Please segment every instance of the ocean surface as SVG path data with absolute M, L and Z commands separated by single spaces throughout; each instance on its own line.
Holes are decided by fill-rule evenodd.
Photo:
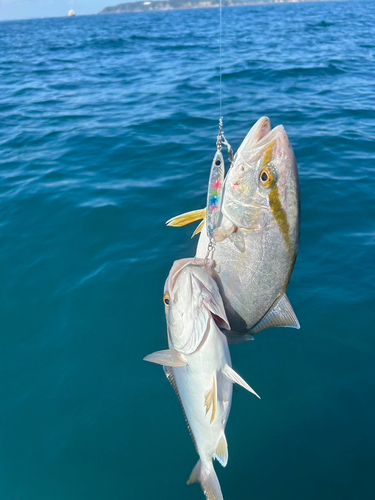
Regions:
M 215 149 L 219 112 L 219 10 L 198 10 L 34 20 L 0 24 L 0 500 L 204 500 L 200 487 L 185 485 L 197 458 L 177 398 L 159 366 L 143 362 L 143 356 L 167 346 L 162 294 L 165 279 L 174 259 L 194 256 L 196 241 L 190 239 L 193 228 L 171 229 L 163 223 L 173 215 L 204 206 L 209 169 Z M 255 340 L 232 348 L 233 367 L 263 396 L 260 401 L 240 388 L 235 394 L 227 431 L 230 461 L 225 469 L 215 464 L 226 500 L 363 500 L 373 498 L 375 457 L 374 394 L 375 300 L 375 4 L 331 2 L 231 8 L 223 9 L 223 111 L 225 132 L 235 150 L 258 117 L 268 115 L 273 125 L 284 124 L 294 148 L 300 171 L 302 218 L 300 251 L 288 292 L 302 329 L 271 329 L 257 335 Z

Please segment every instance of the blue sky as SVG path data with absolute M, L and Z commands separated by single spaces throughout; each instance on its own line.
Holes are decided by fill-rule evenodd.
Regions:
M 74 9 L 78 15 L 89 14 L 93 14 L 97 13 L 105 7 L 111 5 L 115 5 L 126 2 L 128 0 L 0 0 L 0 20 L 21 19 L 40 17 L 66 16 L 70 9 Z

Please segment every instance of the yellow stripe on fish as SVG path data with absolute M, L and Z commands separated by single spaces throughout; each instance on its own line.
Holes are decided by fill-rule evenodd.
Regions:
M 271 188 L 269 196 L 270 207 L 280 230 L 288 250 L 291 254 L 293 251 L 293 246 L 290 234 L 290 227 L 288 222 L 287 215 L 281 203 L 278 188 L 272 167 L 269 164 L 271 163 L 273 156 L 273 148 L 276 142 L 277 141 L 272 141 L 266 151 L 263 160 L 263 168 L 260 175 L 260 181 L 262 186 L 266 188 Z
M 289 252 L 292 253 L 293 251 L 293 244 L 290 235 L 290 228 L 285 210 L 283 208 L 280 199 L 277 184 L 272 187 L 269 197 L 270 206 L 275 219 L 283 236 L 284 240 Z

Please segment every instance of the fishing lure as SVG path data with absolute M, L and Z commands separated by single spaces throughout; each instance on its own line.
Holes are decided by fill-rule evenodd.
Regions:
M 197 221 L 201 221 L 191 237 L 194 237 L 202 231 L 204 224 L 206 225 L 206 230 L 209 241 L 208 255 L 212 251 L 215 245 L 215 231 L 218 227 L 221 210 L 225 173 L 225 165 L 222 150 L 223 145 L 227 147 L 229 157 L 230 165 L 232 165 L 233 159 L 233 151 L 230 145 L 225 138 L 223 130 L 223 121 L 221 117 L 219 121 L 219 133 L 217 139 L 217 149 L 211 167 L 208 186 L 206 208 L 198 211 L 187 212 L 181 216 L 177 216 L 170 219 L 165 223 L 169 226 L 178 227 Z
M 224 159 L 220 149 L 218 149 L 215 154 L 212 164 L 210 173 L 207 197 L 207 202 L 206 206 L 207 210 L 206 215 L 206 223 L 207 235 L 209 238 L 214 240 L 214 231 L 218 224 L 222 199 L 225 170 Z
M 225 174 L 225 168 L 224 159 L 221 151 L 223 145 L 227 146 L 229 155 L 230 162 L 232 163 L 233 157 L 233 152 L 230 144 L 226 141 L 223 130 L 223 121 L 221 117 L 219 121 L 219 132 L 217 140 L 217 150 L 215 154 L 211 168 L 207 195 L 206 214 L 206 225 L 207 235 L 211 241 L 215 241 L 214 231 L 218 225 L 222 200 L 223 189 Z

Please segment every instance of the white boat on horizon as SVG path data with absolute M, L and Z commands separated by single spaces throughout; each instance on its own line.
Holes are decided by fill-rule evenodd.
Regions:
M 70 17 L 74 17 L 76 15 L 75 11 L 71 9 L 72 10 L 69 10 L 68 16 Z

